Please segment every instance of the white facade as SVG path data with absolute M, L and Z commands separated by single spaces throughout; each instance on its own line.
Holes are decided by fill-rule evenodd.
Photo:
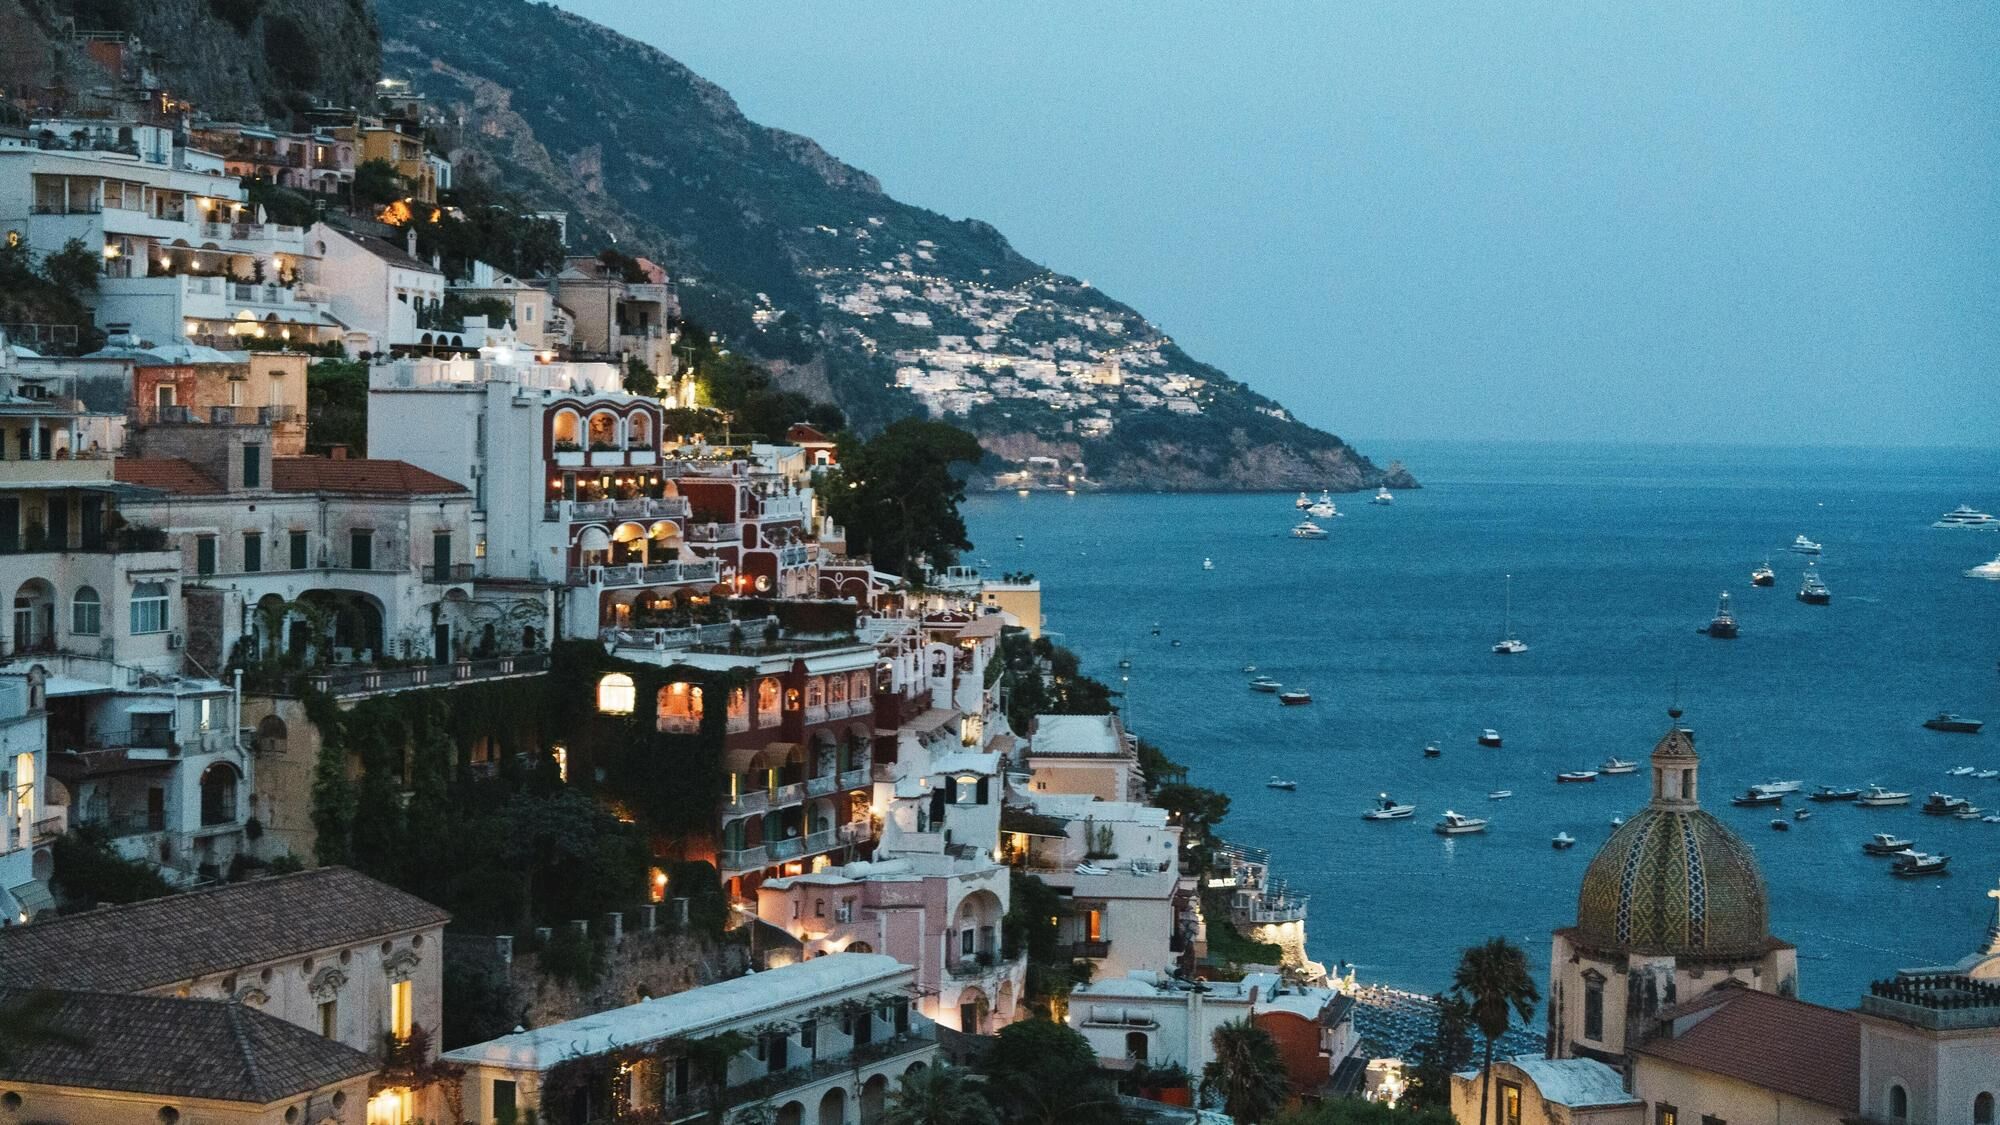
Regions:
M 306 243 L 312 264 L 308 275 L 328 296 L 330 311 L 344 328 L 349 353 L 364 351 L 374 353 L 435 342 L 437 331 L 422 328 L 419 321 L 441 307 L 446 283 L 442 272 L 414 256 L 414 231 L 401 249 L 382 239 L 345 231 L 321 222 L 306 231 Z
M 1200 988 L 1159 973 L 1137 972 L 1098 980 L 1075 988 L 1070 997 L 1066 1022 L 1088 1040 L 1101 1060 L 1129 1065 L 1141 1062 L 1155 1068 L 1177 1065 L 1198 1076 L 1213 1057 L 1213 1035 L 1222 1025 L 1250 1020 L 1275 1031 L 1273 1036 L 1300 1056 L 1307 1037 L 1317 1041 L 1318 1070 L 1288 1075 L 1295 1086 L 1318 1089 L 1358 1045 L 1349 1001 L 1331 988 L 1292 985 L 1273 973 L 1252 973 L 1237 981 L 1208 981 Z
M 67 829 L 66 808 L 47 801 L 45 677 L 40 673 L 0 676 L 0 794 L 5 794 L 0 806 L 0 926 L 23 924 L 52 905 L 47 883 L 53 868 L 50 846 Z
M 1073 912 L 1062 920 L 1062 937 L 1077 958 L 1092 961 L 1097 978 L 1123 976 L 1134 971 L 1170 971 L 1178 965 L 1177 939 L 1185 938 L 1190 922 L 1182 917 L 1183 890 L 1179 869 L 1180 827 L 1168 824 L 1164 809 L 1127 802 L 1106 802 L 1078 796 L 1036 796 L 1022 802 L 1037 813 L 1067 821 L 1067 835 L 1059 839 L 1010 834 L 1003 844 L 1011 860 L 1070 897 Z

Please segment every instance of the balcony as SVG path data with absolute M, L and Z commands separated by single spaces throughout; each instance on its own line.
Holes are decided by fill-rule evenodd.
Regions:
M 471 582 L 474 577 L 474 564 L 470 563 L 431 564 L 422 568 L 422 581 L 431 584 L 450 584 Z
M 1005 971 L 1010 967 L 1009 963 L 1000 960 L 993 951 L 988 950 L 976 954 L 971 957 L 961 957 L 947 965 L 947 970 L 950 976 L 957 979 L 974 979 Z
M 741 872 L 765 866 L 772 860 L 765 846 L 759 846 L 744 849 L 722 850 L 718 852 L 718 870 L 725 875 L 732 872 Z
M 803 783 L 791 783 L 778 786 L 771 790 L 771 803 L 775 806 L 783 806 L 798 803 L 804 799 L 806 787 Z
M 356 698 L 447 685 L 504 679 L 543 673 L 549 668 L 549 656 L 544 652 L 481 660 L 468 660 L 445 664 L 386 669 L 366 668 L 336 670 L 309 677 L 309 682 L 314 689 L 339 698 Z
M 605 520 L 623 518 L 685 518 L 689 513 L 689 503 L 685 497 L 663 497 L 616 500 L 582 501 L 570 500 L 547 502 L 544 508 L 544 520 L 548 522 Z
M 871 772 L 868 766 L 864 765 L 859 767 L 842 772 L 839 776 L 841 789 L 854 789 L 870 783 L 871 779 Z
M 700 716 L 664 714 L 657 718 L 657 730 L 667 733 L 688 734 L 698 733 L 701 721 Z
M 856 845 L 872 840 L 875 835 L 875 827 L 872 820 L 865 819 L 847 822 L 834 830 L 841 844 Z
M 803 841 L 796 838 L 791 839 L 775 841 L 765 845 L 765 850 L 773 861 L 796 858 L 803 854 Z
M 740 793 L 730 800 L 725 815 L 730 815 L 762 811 L 769 808 L 770 791 L 760 789 Z
M 836 792 L 838 776 L 830 773 L 810 778 L 805 783 L 807 793 L 812 796 L 823 796 Z
M 809 834 L 805 839 L 805 854 L 814 855 L 832 850 L 843 845 L 837 830 L 829 829 Z
M 652 565 L 632 564 L 605 566 L 571 567 L 567 571 L 568 584 L 572 586 L 627 587 L 703 582 L 714 583 L 719 579 L 719 563 L 713 559 L 700 562 L 656 564 Z
M 1066 954 L 1073 959 L 1102 959 L 1109 956 L 1109 942 L 1104 940 L 1095 941 L 1079 941 L 1069 944 Z
M 828 1054 L 805 1064 L 767 1073 L 730 1087 L 722 1101 L 727 1108 L 763 1101 L 782 1101 L 784 1092 L 825 1080 L 830 1077 L 859 1073 L 864 1068 L 894 1059 L 885 1071 L 899 1074 L 909 1067 L 904 1055 L 912 1057 L 935 1050 L 937 1044 L 933 1034 L 914 1029 L 910 1031 L 892 1034 L 889 1038 L 855 1046 L 844 1054 Z M 663 1117 L 668 1120 L 681 1120 L 705 1113 L 709 1108 L 707 1101 L 697 1096 L 677 1100 Z
M 726 731 L 730 733 L 740 733 L 747 732 L 750 728 L 750 719 L 748 714 L 729 714 L 726 719 Z

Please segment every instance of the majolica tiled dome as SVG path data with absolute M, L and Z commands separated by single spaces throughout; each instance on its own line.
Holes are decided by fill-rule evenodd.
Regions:
M 1762 877 L 1749 849 L 1733 832 L 1697 805 L 1698 760 L 1690 733 L 1680 727 L 1674 711 L 1675 724 L 1657 745 L 1651 759 L 1654 795 L 1649 805 L 1614 832 L 1585 872 L 1579 904 L 1577 926 L 1583 945 L 1600 950 L 1707 958 L 1755 957 L 1767 946 L 1767 897 Z

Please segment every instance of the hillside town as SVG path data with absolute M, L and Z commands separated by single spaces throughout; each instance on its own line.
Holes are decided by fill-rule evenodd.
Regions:
M 534 273 L 431 245 L 422 227 L 467 221 L 423 100 L 391 80 L 367 110 L 316 108 L 289 126 L 212 121 L 162 92 L 89 98 L 0 130 L 0 226 L 23 274 L 87 308 L 88 323 L 25 319 L 0 326 L 0 576 L 14 598 L 0 659 L 0 1122 L 415 1124 L 652 1122 L 1334 1121 L 1343 1113 L 1484 1125 L 1991 1124 L 2000 1087 L 2000 918 L 1951 965 L 1894 966 L 1850 1009 L 1798 1000 L 1801 951 L 1773 932 L 1755 856 L 1701 807 L 1700 758 L 1677 710 L 1651 755 L 1651 799 L 1590 863 L 1574 920 L 1553 920 L 1550 994 L 1542 999 L 1507 942 L 1469 949 L 1459 996 L 1400 996 L 1312 960 L 1307 902 L 1261 852 L 1222 835 L 1227 803 L 1127 725 L 1117 696 L 1048 635 L 1039 581 L 956 565 L 964 525 L 897 540 L 847 494 L 931 492 L 957 521 L 952 485 L 897 470 L 929 454 L 919 429 L 858 436 L 796 417 L 775 433 L 740 430 L 665 267 L 641 255 L 570 253 L 561 213 L 521 210 L 505 231 L 554 231 L 555 249 Z M 871 338 L 936 415 L 1031 399 L 1107 427 L 1106 401 L 1199 414 L 1204 380 L 1171 370 L 1156 331 L 1036 283 L 1004 290 L 940 288 L 907 256 L 826 284 L 826 300 L 861 322 L 899 325 Z M 1072 325 L 1066 346 L 1019 348 L 1008 326 L 1031 315 Z M 268 201 L 304 198 L 312 221 L 281 222 Z M 335 377 L 353 378 L 358 415 L 336 410 Z M 107 74 L 125 75 L 124 43 L 104 42 Z

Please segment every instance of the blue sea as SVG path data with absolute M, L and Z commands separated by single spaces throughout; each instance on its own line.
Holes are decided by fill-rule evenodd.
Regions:
M 2000 552 L 2000 533 L 1931 530 L 1930 521 L 1960 502 L 2000 510 L 2000 450 L 1781 449 L 1699 446 L 1388 443 L 1369 452 L 1403 459 L 1426 486 L 1382 507 L 1346 494 L 1323 542 L 1290 539 L 1294 495 L 978 495 L 964 506 L 978 561 L 991 573 L 1028 569 L 1042 581 L 1047 629 L 1082 656 L 1087 671 L 1124 689 L 1128 723 L 1233 801 L 1226 836 L 1271 851 L 1277 874 L 1311 896 L 1310 950 L 1316 961 L 1354 963 L 1365 981 L 1427 991 L 1445 986 L 1460 948 L 1498 934 L 1522 944 L 1545 981 L 1550 930 L 1573 922 L 1580 876 L 1617 816 L 1646 803 L 1646 772 L 1559 787 L 1553 774 L 1619 756 L 1644 762 L 1678 701 L 1701 751 L 1704 804 L 1754 846 L 1770 889 L 1772 932 L 1799 946 L 1803 995 L 1841 1007 L 1898 967 L 1960 958 L 1984 939 L 2000 874 L 2000 825 L 1921 816 L 1915 805 L 1936 788 L 2000 812 L 2000 781 L 1945 777 L 1951 766 L 2000 767 L 2000 586 L 1960 575 Z M 1729 794 L 1774 778 L 1913 790 L 1910 808 L 1873 810 L 1786 800 L 1814 815 L 1783 834 L 1769 827 L 1773 810 L 1730 807 Z M 1953 858 L 1948 876 L 1904 881 L 1858 848 L 1875 831 L 1894 831 Z M 1832 605 L 1812 608 L 1795 600 L 1805 559 L 1784 549 L 1799 533 L 1821 542 Z M 1247 688 L 1246 664 L 1314 695 L 1313 706 L 1288 708 Z M 1446 808 L 1493 819 L 1486 835 L 1445 840 L 1430 830 Z M 1920 721 L 1945 708 L 1993 721 L 1979 736 L 1930 733 Z M 1380 791 L 1419 805 L 1411 821 L 1365 822 L 1358 816 Z M 1513 631 L 1532 647 L 1524 655 L 1496 656 L 1506 575 L 1512 574 Z M 1731 642 L 1697 634 L 1728 590 L 1743 634 Z M 1750 571 L 1767 557 L 1779 573 L 1776 588 L 1751 588 Z M 1474 744 L 1487 726 L 1504 734 L 1502 750 Z M 1272 774 L 1298 781 L 1296 793 L 1266 788 Z M 1568 852 L 1549 847 L 1558 830 L 1580 839 Z

